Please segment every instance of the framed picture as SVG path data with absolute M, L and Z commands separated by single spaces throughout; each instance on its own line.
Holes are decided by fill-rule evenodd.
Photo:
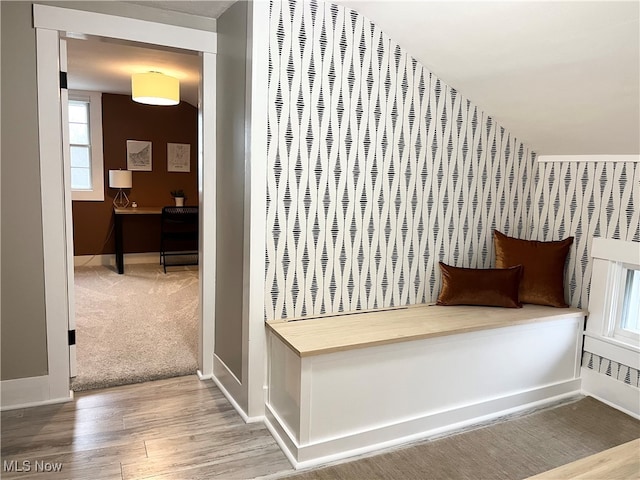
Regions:
M 167 146 L 167 172 L 190 172 L 190 144 L 168 143 Z
M 152 171 L 152 146 L 151 142 L 147 141 L 127 140 L 127 170 L 138 171 Z

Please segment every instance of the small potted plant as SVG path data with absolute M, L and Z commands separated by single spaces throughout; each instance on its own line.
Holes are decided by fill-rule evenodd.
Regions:
M 170 192 L 175 201 L 175 205 L 178 207 L 184 206 L 184 201 L 185 197 L 184 190 L 182 189 L 175 189 Z

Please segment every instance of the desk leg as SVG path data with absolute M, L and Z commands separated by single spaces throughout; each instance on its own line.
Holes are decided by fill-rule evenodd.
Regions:
M 123 248 L 123 242 L 122 215 L 115 214 L 115 248 L 116 264 L 117 270 L 119 274 L 124 274 Z

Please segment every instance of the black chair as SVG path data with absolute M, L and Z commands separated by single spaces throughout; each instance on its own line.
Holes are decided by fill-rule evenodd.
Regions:
M 167 266 L 192 265 L 198 265 L 198 234 L 199 218 L 197 206 L 187 206 L 181 207 L 167 206 L 163 208 L 161 216 L 161 230 L 160 263 L 164 268 L 165 274 Z

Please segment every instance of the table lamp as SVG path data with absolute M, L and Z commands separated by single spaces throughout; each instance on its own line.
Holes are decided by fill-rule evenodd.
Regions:
M 118 188 L 119 190 L 114 198 L 113 203 L 116 208 L 126 208 L 129 204 L 129 199 L 123 189 L 132 188 L 132 172 L 128 170 L 109 170 L 109 186 L 112 188 Z

